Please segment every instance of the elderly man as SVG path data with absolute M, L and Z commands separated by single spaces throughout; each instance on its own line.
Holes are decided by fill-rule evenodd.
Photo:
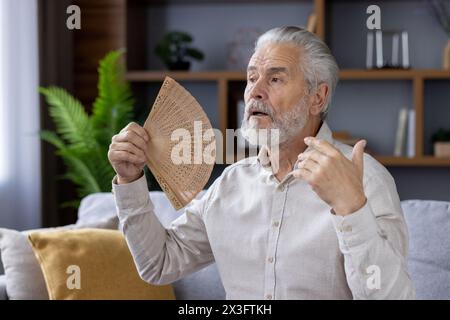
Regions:
M 108 156 L 117 174 L 112 183 L 121 225 L 141 277 L 151 284 L 168 284 L 216 261 L 228 299 L 411 299 L 416 295 L 406 268 L 407 231 L 394 181 L 388 171 L 372 157 L 364 153 L 365 141 L 359 141 L 353 148 L 334 140 L 325 119 L 330 101 L 337 82 L 338 67 L 327 46 L 312 33 L 296 26 L 271 29 L 259 38 L 248 66 L 245 96 L 246 108 L 242 128 L 244 136 L 251 137 L 250 130 L 273 129 L 279 132 L 278 152 L 272 152 L 271 144 L 264 145 L 257 156 L 229 165 L 200 200 L 193 200 L 184 213 L 165 230 L 155 215 L 143 171 L 146 160 L 146 142 L 150 138 L 142 127 L 133 122 L 113 137 Z

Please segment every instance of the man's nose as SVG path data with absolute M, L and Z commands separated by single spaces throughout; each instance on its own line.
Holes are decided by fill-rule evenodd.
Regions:
M 267 99 L 267 93 L 261 80 L 258 80 L 254 85 L 250 93 L 250 97 L 258 101 Z

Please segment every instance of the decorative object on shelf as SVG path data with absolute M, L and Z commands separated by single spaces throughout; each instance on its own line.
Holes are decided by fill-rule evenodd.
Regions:
M 203 52 L 188 45 L 193 41 L 193 37 L 187 33 L 179 31 L 173 31 L 167 33 L 159 43 L 155 46 L 155 53 L 163 62 L 169 70 L 189 70 L 191 65 L 190 61 L 187 59 L 193 59 L 201 61 L 205 58 Z
M 409 54 L 409 50 L 408 33 L 403 30 L 375 30 L 367 33 L 366 64 L 367 69 L 410 69 Z M 401 49 L 401 58 L 400 55 L 400 47 Z M 374 60 L 374 55 L 375 57 L 375 63 Z
M 317 28 L 317 17 L 316 13 L 311 13 L 308 18 L 306 28 L 309 32 L 314 33 L 316 32 Z
M 432 135 L 432 140 L 434 148 L 434 156 L 438 158 L 450 158 L 450 130 L 446 130 L 442 128 L 440 128 L 437 132 Z
M 111 191 L 111 179 L 115 174 L 108 160 L 107 155 L 112 136 L 117 133 L 133 119 L 133 109 L 134 101 L 129 85 L 124 79 L 124 66 L 119 62 L 124 50 L 111 51 L 100 61 L 98 86 L 99 94 L 93 105 L 93 112 L 90 117 L 83 105 L 75 98 L 62 88 L 54 87 L 40 88 L 40 92 L 45 96 L 49 109 L 50 115 L 56 126 L 56 132 L 48 131 L 41 131 L 40 137 L 57 148 L 56 154 L 62 157 L 67 168 L 66 174 L 62 177 L 72 181 L 77 186 L 79 199 L 62 205 L 66 206 L 78 206 L 80 199 L 88 194 Z
M 441 0 L 428 0 L 427 2 L 431 11 L 435 18 L 441 26 L 448 38 L 446 45 L 443 51 L 443 70 L 450 70 L 450 16 L 447 11 L 447 8 Z
M 227 68 L 230 70 L 246 70 L 248 62 L 254 50 L 254 46 L 256 41 L 261 33 L 260 29 L 256 28 L 240 28 L 234 35 L 232 41 L 228 43 L 228 49 Z

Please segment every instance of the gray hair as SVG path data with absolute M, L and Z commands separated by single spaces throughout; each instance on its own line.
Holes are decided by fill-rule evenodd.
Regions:
M 327 45 L 319 38 L 314 34 L 303 28 L 291 26 L 273 28 L 261 35 L 256 42 L 255 51 L 266 43 L 289 43 L 295 45 L 301 49 L 303 54 L 300 65 L 300 70 L 303 72 L 307 86 L 309 92 L 317 88 L 320 84 L 325 83 L 328 85 L 329 91 L 323 110 L 320 115 L 321 119 L 325 120 L 327 116 L 330 103 L 338 81 L 338 73 L 339 69 L 335 59 Z

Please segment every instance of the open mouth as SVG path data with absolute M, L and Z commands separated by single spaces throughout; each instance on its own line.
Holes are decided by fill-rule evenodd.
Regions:
M 253 116 L 268 116 L 268 114 L 260 111 L 253 111 L 250 113 L 250 117 Z

